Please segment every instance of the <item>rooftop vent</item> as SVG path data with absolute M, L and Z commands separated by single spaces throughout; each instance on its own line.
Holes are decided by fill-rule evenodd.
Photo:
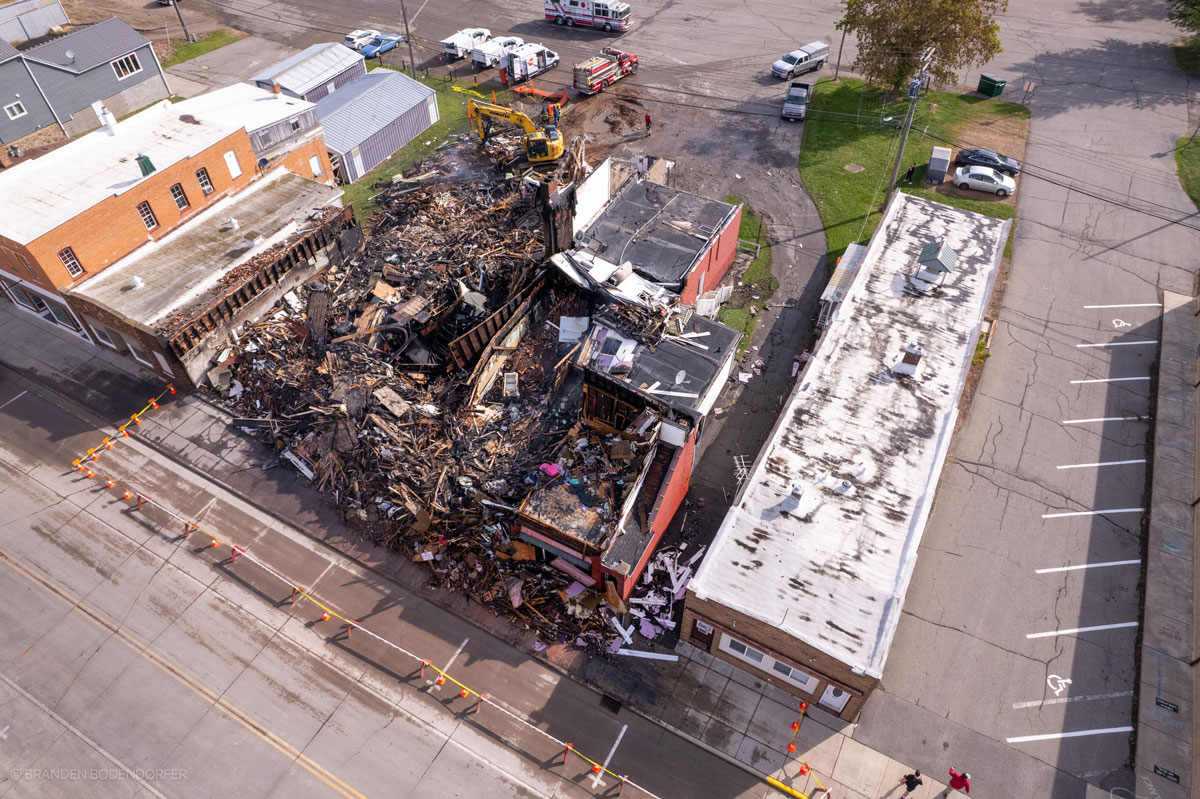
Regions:
M 133 276 L 128 285 L 130 289 L 139 289 L 144 287 L 145 283 L 144 279 L 139 276 Z
M 139 154 L 136 159 L 141 171 L 141 175 L 144 177 L 149 175 L 156 171 L 156 168 L 147 155 Z
M 919 253 L 915 272 L 908 280 L 910 286 L 922 294 L 927 293 L 942 285 L 951 272 L 955 269 L 957 262 L 957 253 L 943 240 L 925 245 Z

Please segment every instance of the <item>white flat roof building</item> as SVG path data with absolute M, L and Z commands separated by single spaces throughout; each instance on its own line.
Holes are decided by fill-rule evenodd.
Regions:
M 954 427 L 961 392 L 1010 223 L 898 193 L 875 233 L 843 298 L 728 513 L 688 590 L 700 601 L 695 613 L 721 625 L 721 620 L 703 610 L 719 605 L 755 622 L 725 628 L 753 642 L 757 623 L 770 632 L 763 647 L 782 653 L 779 637 L 791 638 L 816 651 L 785 658 L 800 669 L 828 654 L 855 675 L 881 676 L 915 562 L 917 550 Z M 924 246 L 947 243 L 958 259 L 942 285 L 922 295 L 909 281 Z M 759 667 L 770 676 L 771 663 Z

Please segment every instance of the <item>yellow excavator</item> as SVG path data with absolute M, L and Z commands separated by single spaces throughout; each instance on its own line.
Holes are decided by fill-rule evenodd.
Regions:
M 492 120 L 500 120 L 523 128 L 525 134 L 521 140 L 526 160 L 535 163 L 543 163 L 555 161 L 564 155 L 564 146 L 561 135 L 555 126 L 551 125 L 542 130 L 538 128 L 526 114 L 504 106 L 478 101 L 472 98 L 468 102 L 468 117 L 472 129 L 484 142 L 488 139 Z

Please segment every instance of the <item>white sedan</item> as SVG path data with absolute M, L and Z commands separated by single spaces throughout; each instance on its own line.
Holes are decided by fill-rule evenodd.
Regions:
M 993 193 L 998 197 L 1005 197 L 1015 192 L 1015 180 L 989 167 L 975 166 L 964 166 L 955 171 L 954 185 L 961 189 L 974 189 Z
M 362 49 L 368 43 L 375 38 L 380 35 L 379 31 L 371 29 L 363 29 L 361 30 L 356 30 L 346 35 L 344 39 L 344 44 L 348 47 L 357 51 Z

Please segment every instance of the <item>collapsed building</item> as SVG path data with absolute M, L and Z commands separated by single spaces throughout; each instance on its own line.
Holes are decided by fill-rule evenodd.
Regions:
M 632 266 L 569 250 L 578 194 L 596 174 L 612 181 L 610 164 L 590 175 L 578 141 L 556 174 L 491 177 L 469 167 L 476 146 L 452 145 L 382 189 L 376 222 L 359 255 L 331 265 L 288 293 L 259 322 L 242 325 L 220 349 L 207 378 L 237 415 L 236 424 L 253 433 L 333 500 L 349 524 L 382 545 L 428 565 L 433 579 L 536 629 L 542 639 L 598 649 L 631 642 L 630 613 L 647 636 L 674 627 L 673 610 L 687 583 L 677 549 L 659 553 L 660 541 L 688 490 L 698 437 L 732 366 L 740 333 L 696 313 L 678 294 L 637 275 Z M 634 593 L 661 592 L 653 605 L 627 605 Z

